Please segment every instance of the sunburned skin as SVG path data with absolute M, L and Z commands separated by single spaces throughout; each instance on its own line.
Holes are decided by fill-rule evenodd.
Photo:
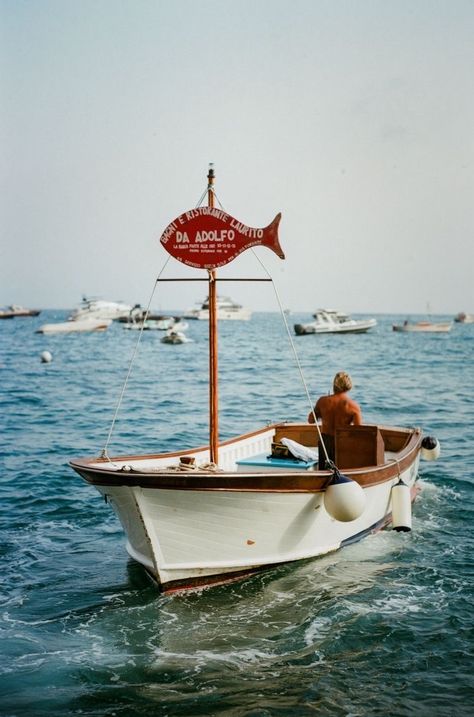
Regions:
M 357 426 L 362 424 L 362 417 L 360 408 L 357 403 L 350 398 L 346 392 L 341 392 L 319 398 L 316 404 L 314 413 L 322 422 L 321 429 L 322 433 L 334 436 L 337 429 L 353 425 Z M 314 423 L 314 417 L 313 412 L 309 412 L 308 419 L 308 423 Z

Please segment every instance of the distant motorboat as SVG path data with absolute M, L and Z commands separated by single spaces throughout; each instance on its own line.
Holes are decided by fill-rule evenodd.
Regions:
M 38 328 L 35 333 L 46 334 L 60 334 L 86 332 L 98 332 L 107 330 L 112 323 L 112 319 L 101 319 L 87 318 L 80 320 L 74 320 L 70 319 L 64 322 L 45 324 Z
M 393 331 L 400 332 L 417 332 L 440 333 L 445 333 L 451 331 L 453 323 L 451 321 L 447 322 L 432 322 L 427 320 L 415 322 L 410 322 L 406 320 L 401 324 L 396 324 L 392 325 Z
M 123 317 L 128 317 L 133 309 L 131 305 L 124 303 L 92 298 L 88 298 L 84 296 L 81 305 L 71 313 L 70 318 L 73 320 L 80 320 L 88 318 L 97 319 L 103 319 L 118 320 Z
M 294 328 L 296 335 L 301 335 L 325 333 L 363 333 L 376 326 L 376 319 L 367 319 L 359 320 L 353 319 L 347 314 L 343 312 L 330 309 L 318 309 L 313 315 L 315 320 L 306 324 L 295 324 Z
M 246 308 L 235 302 L 229 297 L 217 297 L 217 320 L 249 320 L 252 314 L 251 310 Z M 205 301 L 184 313 L 183 317 L 189 319 L 204 320 L 209 321 L 209 298 L 207 297 Z
M 181 323 L 172 317 L 168 319 L 147 319 L 144 321 L 133 321 L 124 323 L 124 328 L 130 330 L 142 330 L 146 331 L 153 330 L 165 331 L 171 329 L 177 328 L 186 329 L 188 325 L 186 322 Z
M 474 323 L 474 314 L 469 314 L 464 312 L 460 312 L 454 317 L 454 321 L 460 323 Z
M 145 310 L 140 304 L 136 304 L 131 310 L 128 315 L 119 317 L 118 321 L 125 324 L 138 323 L 140 328 L 142 323 L 146 320 L 147 323 L 150 323 L 150 328 L 161 330 L 166 330 L 172 326 L 181 317 L 177 317 L 170 315 L 164 315 L 160 313 L 156 313 L 152 310 Z M 128 329 L 133 327 L 127 326 Z
M 7 309 L 0 309 L 0 319 L 9 319 L 19 317 L 31 317 L 38 316 L 42 311 L 35 309 L 28 309 L 18 305 L 14 304 L 7 307 Z
M 130 330 L 141 330 L 145 331 L 154 330 L 166 331 L 171 329 L 184 331 L 188 328 L 188 324 L 182 321 L 180 317 L 167 316 L 155 316 L 148 314 L 147 318 L 145 319 L 146 312 L 140 310 L 140 313 L 135 313 L 134 309 L 130 314 L 128 319 L 124 324 L 124 328 Z

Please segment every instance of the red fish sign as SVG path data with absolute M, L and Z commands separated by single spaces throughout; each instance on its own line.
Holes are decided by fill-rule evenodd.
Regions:
M 205 206 L 185 212 L 168 225 L 160 239 L 161 244 L 177 260 L 191 267 L 207 269 L 213 269 L 226 265 L 246 249 L 258 245 L 265 246 L 275 252 L 281 259 L 285 258 L 278 239 L 278 230 L 281 214 L 277 215 L 270 225 L 262 229 L 253 228 L 245 225 L 218 208 Z

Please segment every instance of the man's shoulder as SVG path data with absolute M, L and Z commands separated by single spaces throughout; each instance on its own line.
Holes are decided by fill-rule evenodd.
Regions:
M 330 402 L 332 396 L 324 395 L 320 397 L 317 402 L 317 406 L 318 404 L 320 405 L 325 403 Z

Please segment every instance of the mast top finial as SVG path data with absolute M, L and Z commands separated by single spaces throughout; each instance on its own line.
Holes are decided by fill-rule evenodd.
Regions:
M 213 179 L 215 175 L 214 172 L 214 163 L 212 162 L 209 163 L 208 179 Z

